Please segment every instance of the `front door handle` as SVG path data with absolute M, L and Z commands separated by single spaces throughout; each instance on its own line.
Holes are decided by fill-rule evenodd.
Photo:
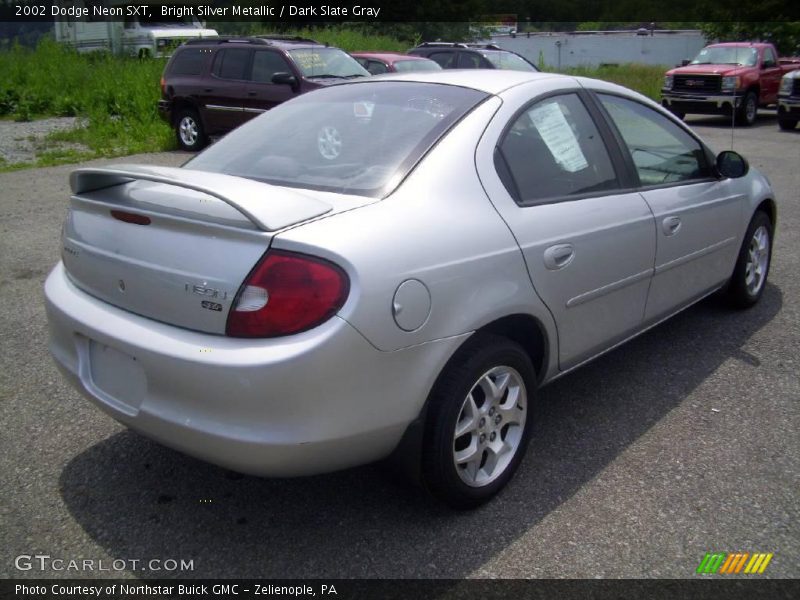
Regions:
M 676 216 L 670 216 L 663 219 L 662 224 L 662 229 L 663 233 L 667 236 L 671 236 L 677 233 L 681 226 L 681 219 Z
M 574 247 L 570 244 L 559 244 L 546 249 L 544 253 L 544 263 L 547 269 L 552 270 L 558 270 L 567 266 L 571 263 L 575 256 Z
M 257 91 L 249 91 L 248 94 L 248 96 L 252 97 L 257 95 Z

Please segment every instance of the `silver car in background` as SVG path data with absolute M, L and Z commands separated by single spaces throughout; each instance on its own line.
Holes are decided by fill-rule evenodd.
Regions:
M 762 294 L 768 274 L 776 216 L 775 198 L 767 180 L 733 151 L 715 156 L 688 128 L 645 97 L 609 83 L 554 74 L 476 70 L 408 74 L 332 86 L 285 103 L 236 130 L 179 169 L 135 165 L 79 169 L 71 175 L 72 199 L 64 228 L 62 258 L 45 283 L 51 354 L 66 377 L 88 398 L 120 422 L 174 449 L 238 471 L 265 476 L 298 476 L 346 468 L 392 456 L 400 458 L 435 496 L 456 507 L 473 507 L 489 499 L 509 481 L 523 457 L 532 427 L 531 409 L 537 389 L 719 289 L 738 307 L 752 306 Z

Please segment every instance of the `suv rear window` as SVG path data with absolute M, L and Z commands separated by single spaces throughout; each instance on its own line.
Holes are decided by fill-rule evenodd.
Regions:
M 208 54 L 199 48 L 186 48 L 176 53 L 170 64 L 169 71 L 169 75 L 200 75 L 203 69 L 205 58 Z
M 223 49 L 217 53 L 214 68 L 214 74 L 218 77 L 225 79 L 231 79 L 240 80 L 245 79 L 250 52 L 248 49 Z
M 186 164 L 188 168 L 241 176 L 280 185 L 374 197 L 380 197 L 392 191 L 430 147 L 462 117 L 488 96 L 484 93 L 471 89 L 437 84 L 386 81 L 334 86 L 307 94 L 273 108 L 248 124 L 235 130 Z

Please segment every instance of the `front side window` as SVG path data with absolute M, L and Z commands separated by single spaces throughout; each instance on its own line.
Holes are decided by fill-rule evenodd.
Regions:
M 291 74 L 292 72 L 286 61 L 279 53 L 271 51 L 256 51 L 254 55 L 253 61 L 251 78 L 254 82 L 263 83 L 271 83 L 274 75 L 279 72 L 287 73 Z
M 496 160 L 498 171 L 510 194 L 521 204 L 535 204 L 542 201 L 618 188 L 617 177 L 604 143 L 593 121 L 579 97 L 572 93 L 545 99 L 534 104 L 515 120 L 499 145 Z
M 228 48 L 220 51 L 217 55 L 214 65 L 214 74 L 223 79 L 242 80 L 246 78 L 246 72 L 251 50 L 244 49 L 232 49 Z
M 642 186 L 659 185 L 706 178 L 711 176 L 704 151 L 700 143 L 680 127 L 669 119 L 643 104 L 616 96 L 599 94 L 601 101 L 620 133 L 630 153 Z
M 771 48 L 766 48 L 764 52 L 764 56 L 762 65 L 764 68 L 773 67 L 777 66 L 777 59 L 774 52 Z
M 232 132 L 186 164 L 189 168 L 240 176 L 278 185 L 374 197 L 380 197 L 393 190 L 428 149 L 461 118 L 487 97 L 485 93 L 461 87 L 413 82 L 369 81 L 352 85 L 330 86 L 281 104 Z

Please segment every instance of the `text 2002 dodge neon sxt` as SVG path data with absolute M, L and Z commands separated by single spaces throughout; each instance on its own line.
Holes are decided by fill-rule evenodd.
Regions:
M 530 411 L 537 388 L 721 288 L 739 308 L 754 304 L 763 292 L 769 267 L 776 214 L 775 198 L 767 180 L 732 151 L 715 156 L 690 130 L 656 104 L 624 88 L 593 80 L 548 74 L 500 71 L 447 71 L 351 82 L 303 95 L 242 126 L 180 168 L 129 166 L 79 169 L 71 175 L 72 197 L 64 229 L 62 258 L 45 285 L 52 353 L 61 370 L 88 398 L 125 425 L 181 451 L 242 472 L 271 476 L 312 474 L 374 461 L 396 452 L 410 458 L 427 488 L 453 506 L 469 507 L 487 500 L 506 484 L 522 459 L 532 426 Z

